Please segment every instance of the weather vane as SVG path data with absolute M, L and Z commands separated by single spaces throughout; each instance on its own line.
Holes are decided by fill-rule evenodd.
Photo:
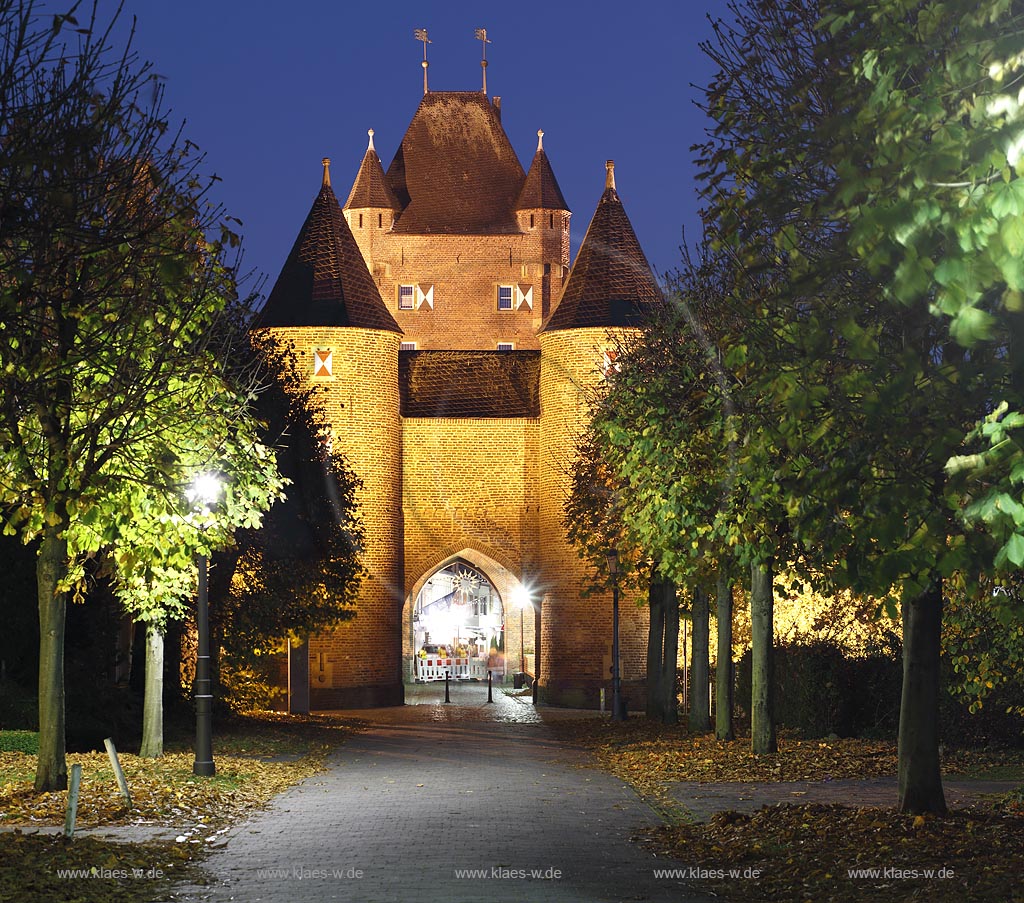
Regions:
M 422 63 L 424 87 L 424 95 L 428 94 L 428 81 L 427 72 L 428 68 L 427 51 L 427 44 L 431 43 L 428 37 L 427 29 L 422 28 L 418 28 L 413 30 L 415 39 L 423 43 L 423 59 Z
M 481 62 L 483 78 L 483 85 L 482 90 L 485 96 L 487 93 L 487 74 L 486 45 L 491 43 L 488 38 L 486 28 L 475 28 L 475 39 L 482 41 L 482 62 Z

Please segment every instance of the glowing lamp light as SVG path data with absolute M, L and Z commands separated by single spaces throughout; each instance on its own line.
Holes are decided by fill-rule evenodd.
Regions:
M 513 604 L 523 610 L 531 606 L 531 595 L 529 589 L 524 585 L 519 585 L 514 588 L 511 594 Z
M 220 494 L 222 486 L 221 479 L 217 474 L 210 472 L 202 472 L 195 477 L 188 490 L 187 495 L 192 504 L 208 508 L 216 502 Z

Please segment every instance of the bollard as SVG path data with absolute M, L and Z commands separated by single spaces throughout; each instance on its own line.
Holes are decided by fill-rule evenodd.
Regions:
M 66 817 L 64 831 L 64 836 L 70 838 L 74 835 L 81 780 L 82 768 L 81 764 L 76 763 L 72 765 L 70 785 L 68 795 Z
M 111 738 L 107 738 L 103 741 L 114 772 L 116 781 L 121 795 L 124 800 L 126 809 L 130 810 L 133 806 L 132 800 L 123 770 L 120 764 L 115 747 Z
M 489 669 L 487 673 L 488 679 L 488 693 L 487 704 L 493 704 L 492 689 L 492 673 Z
M 449 681 L 450 673 L 446 671 L 445 674 L 445 697 L 444 701 L 447 705 L 451 702 L 450 698 L 449 687 Z

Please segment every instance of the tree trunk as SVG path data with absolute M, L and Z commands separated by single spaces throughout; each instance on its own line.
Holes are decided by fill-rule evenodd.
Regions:
M 649 586 L 649 631 L 647 647 L 647 691 L 646 714 L 649 719 L 664 719 L 664 700 L 661 686 L 664 639 L 665 615 L 663 579 L 653 568 Z
M 664 614 L 664 647 L 660 682 L 661 686 L 663 711 L 662 718 L 664 724 L 673 725 L 678 723 L 678 705 L 676 693 L 679 623 L 679 606 L 675 583 L 666 579 L 662 585 L 662 594 Z
M 751 565 L 751 622 L 752 644 L 752 689 L 751 712 L 752 750 L 755 754 L 775 753 L 777 748 L 774 718 L 773 658 L 773 575 L 770 562 L 762 566 Z
M 145 682 L 143 716 L 143 731 L 139 757 L 156 758 L 163 755 L 163 705 L 165 636 L 156 624 L 147 623 L 146 631 Z
M 182 641 L 182 620 L 169 622 L 165 635 L 164 649 L 165 653 L 165 692 L 173 705 L 186 697 L 182 683 L 181 668 L 182 653 L 181 649 Z
M 711 730 L 710 715 L 709 680 L 710 673 L 709 652 L 709 596 L 703 587 L 697 586 L 693 592 L 692 619 L 693 624 L 692 637 L 691 683 L 689 718 L 689 729 L 696 733 L 706 733 Z
M 931 586 L 918 596 L 902 604 L 903 636 L 903 677 L 898 738 L 898 775 L 899 811 L 906 813 L 920 814 L 927 813 L 945 814 L 947 810 L 942 786 L 938 736 L 940 673 L 940 643 L 943 601 L 941 578 L 936 577 Z
M 39 792 L 67 789 L 67 770 L 65 754 L 65 716 L 64 649 L 66 594 L 58 591 L 58 584 L 67 572 L 67 543 L 56 527 L 47 527 L 44 531 L 37 562 L 37 586 L 40 632 L 40 652 L 38 694 L 39 718 L 39 750 L 34 787 Z
M 730 741 L 734 739 L 733 718 L 732 643 L 732 586 L 724 569 L 719 572 L 717 584 L 716 613 L 717 627 L 716 702 L 716 739 Z

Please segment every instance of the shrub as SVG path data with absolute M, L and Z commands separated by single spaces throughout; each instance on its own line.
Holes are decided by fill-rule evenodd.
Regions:
M 778 644 L 775 650 L 774 688 L 778 726 L 796 730 L 806 737 L 892 735 L 897 729 L 901 674 L 899 656 L 891 649 L 877 649 L 856 657 L 845 654 L 839 644 L 830 640 L 817 640 L 808 642 Z M 749 650 L 739 662 L 737 668 L 736 701 L 738 710 L 747 708 L 751 690 L 751 663 Z
M 30 755 L 37 755 L 39 746 L 38 737 L 38 732 L 19 730 L 0 731 L 0 752 L 20 752 Z

